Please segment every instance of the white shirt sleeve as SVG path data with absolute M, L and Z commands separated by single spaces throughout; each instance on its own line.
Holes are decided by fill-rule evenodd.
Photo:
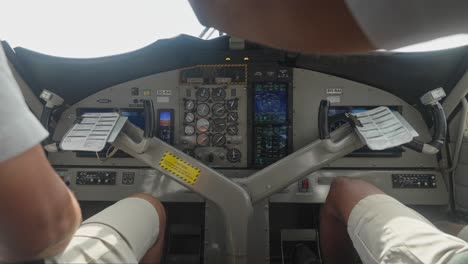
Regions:
M 24 152 L 39 143 L 47 137 L 48 133 L 29 109 L 15 80 L 10 69 L 5 55 L 3 50 L 0 45 L 0 162 L 7 160 Z
M 346 0 L 347 5 L 352 14 L 363 31 L 369 39 L 377 48 L 390 50 L 453 35 L 468 33 L 468 1 L 464 0 Z

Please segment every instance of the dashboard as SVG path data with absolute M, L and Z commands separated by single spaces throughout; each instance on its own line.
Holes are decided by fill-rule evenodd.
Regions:
M 326 99 L 331 102 L 329 113 L 329 130 L 333 131 L 347 122 L 343 117 L 344 111 L 359 112 L 379 106 L 387 106 L 403 115 L 418 132 L 422 141 L 430 140 L 431 134 L 426 119 L 416 107 L 419 96 L 429 89 L 443 85 L 448 94 L 462 75 L 452 66 L 461 63 L 466 49 L 462 48 L 439 53 L 429 53 L 422 56 L 374 54 L 370 55 L 334 56 L 293 54 L 246 42 L 245 50 L 237 50 L 230 47 L 228 37 L 205 41 L 185 36 L 156 42 L 140 50 L 110 57 L 79 60 L 53 57 L 20 48 L 11 49 L 6 42 L 2 43 L 21 88 L 34 96 L 46 88 L 62 96 L 67 104 L 57 112 L 51 129 L 52 141 L 59 142 L 81 114 L 89 112 L 118 112 L 139 128 L 148 125 L 143 109 L 143 101 L 152 100 L 154 107 L 154 123 L 156 136 L 220 172 L 234 181 L 244 178 L 301 149 L 319 138 L 318 112 L 320 101 Z M 440 205 L 448 203 L 447 186 L 440 172 L 436 156 L 424 155 L 402 147 L 380 151 L 373 151 L 363 148 L 331 163 L 321 170 L 271 196 L 268 200 L 274 203 L 324 203 L 330 182 L 333 177 L 346 175 L 366 179 L 407 204 Z M 61 151 L 48 153 L 49 161 L 81 201 L 115 201 L 135 192 L 150 192 L 163 201 L 186 202 L 201 202 L 203 198 L 122 151 L 107 147 L 99 153 Z M 423 76 L 411 73 L 416 68 L 427 74 Z M 34 110 L 38 108 L 37 104 L 29 103 Z
M 59 141 L 82 113 L 97 111 L 106 112 L 114 111 L 128 117 L 131 122 L 142 129 L 145 125 L 142 100 L 153 100 L 155 110 L 156 136 L 229 177 L 233 179 L 246 177 L 318 139 L 318 108 L 321 100 L 327 99 L 332 103 L 329 112 L 329 130 L 333 131 L 348 122 L 343 117 L 344 112 L 359 112 L 383 105 L 402 114 L 413 126 L 424 140 L 430 139 L 430 133 L 419 111 L 398 97 L 380 89 L 334 76 L 313 71 L 276 65 L 264 65 L 258 67 L 247 64 L 210 64 L 179 69 L 143 77 L 104 89 L 72 105 L 63 112 L 53 135 L 54 141 Z M 272 196 L 271 202 L 323 202 L 332 176 L 349 175 L 362 175 L 377 184 L 386 191 L 405 198 L 404 202 L 420 204 L 444 204 L 447 199 L 445 184 L 436 168 L 437 161 L 435 156 L 424 155 L 399 147 L 382 151 L 374 151 L 364 148 L 332 163 L 322 170 Z M 49 160 L 74 189 L 79 198 L 86 200 L 115 200 L 138 190 L 157 188 L 160 197 L 169 201 L 202 201 L 201 197 L 170 180 L 163 174 L 150 168 L 145 164 L 120 151 L 108 158 L 110 150 L 106 148 L 101 153 L 81 152 L 63 152 L 49 153 Z M 98 192 L 103 188 L 113 188 L 112 192 Z M 417 182 L 423 182 L 423 188 L 415 188 Z M 163 188 L 162 182 L 172 187 Z M 425 198 L 430 192 L 432 200 Z

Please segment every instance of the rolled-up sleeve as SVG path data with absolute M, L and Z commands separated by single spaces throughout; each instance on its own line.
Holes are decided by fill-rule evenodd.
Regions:
M 444 1 L 436 0 L 394 0 L 390 1 L 382 0 L 346 0 L 348 8 L 363 31 L 369 39 L 377 48 L 390 50 L 453 35 L 468 33 L 468 21 L 467 17 L 468 7 L 468 1 L 448 0 Z
M 0 45 L 0 162 L 14 157 L 24 152 L 39 143 L 47 137 L 48 133 L 39 121 L 29 109 L 15 80 L 8 65 L 6 57 L 3 50 Z

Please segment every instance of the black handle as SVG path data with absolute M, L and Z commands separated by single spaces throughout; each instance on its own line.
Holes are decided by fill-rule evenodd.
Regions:
M 52 115 L 52 111 L 53 109 L 48 107 L 44 107 L 40 118 L 40 121 L 43 126 L 49 133 L 49 136 L 41 143 L 44 145 L 50 144 L 52 141 L 52 139 L 53 131 L 51 131 L 50 126 L 50 120 Z
M 144 111 L 145 125 L 143 137 L 146 138 L 151 138 L 154 136 L 155 132 L 154 133 L 155 128 L 154 107 L 153 102 L 150 100 L 144 100 L 143 103 Z
M 436 104 L 431 105 L 432 110 L 434 119 L 434 135 L 432 140 L 429 144 L 434 147 L 440 150 L 443 145 L 445 142 L 447 131 L 447 123 L 445 113 L 443 108 L 441 104 L 437 102 Z
M 429 145 L 438 150 L 440 150 L 444 144 L 446 139 L 447 129 L 447 122 L 444 110 L 441 104 L 437 102 L 437 103 L 430 105 L 431 113 L 433 117 L 434 121 L 434 134 L 431 142 L 427 143 L 422 142 L 416 139 L 414 139 L 410 142 L 404 145 L 406 147 L 415 151 L 423 153 L 426 145 Z M 432 154 L 434 153 L 429 153 Z
M 330 137 L 328 121 L 328 113 L 330 105 L 330 102 L 327 100 L 323 100 L 320 102 L 319 113 L 318 125 L 319 131 L 319 138 L 323 140 L 324 139 L 329 139 Z

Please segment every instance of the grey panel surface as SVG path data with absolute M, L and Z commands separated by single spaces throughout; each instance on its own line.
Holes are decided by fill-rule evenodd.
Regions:
M 328 195 L 329 185 L 333 177 L 346 176 L 360 178 L 374 184 L 388 194 L 405 204 L 420 205 L 446 205 L 448 200 L 447 186 L 441 174 L 435 171 L 415 170 L 322 170 L 306 177 L 309 181 L 310 188 L 308 192 L 300 192 L 296 183 L 273 195 L 268 200 L 273 203 L 323 203 Z M 67 182 L 79 200 L 86 201 L 117 201 L 135 193 L 142 192 L 151 194 L 161 200 L 171 202 L 204 202 L 201 197 L 156 170 L 127 168 L 57 168 L 58 172 Z M 391 175 L 396 173 L 403 174 L 436 174 L 437 189 L 399 189 L 393 188 Z M 75 185 L 77 171 L 117 171 L 117 184 L 110 186 L 97 186 Z M 122 185 L 122 172 L 132 172 L 136 174 L 134 185 Z M 220 170 L 224 175 L 232 177 L 249 175 L 255 171 L 244 171 Z M 254 214 L 258 216 L 257 205 Z M 468 182 L 468 177 L 463 177 L 464 181 Z M 459 183 L 463 186 L 468 184 L 463 182 Z
M 269 256 L 269 207 L 267 199 L 255 204 L 253 214 L 249 225 L 248 240 L 248 263 L 266 263 L 266 264 L 270 263 Z M 213 203 L 207 201 L 205 211 L 205 240 L 204 263 L 211 264 L 225 263 L 225 259 L 223 257 L 225 253 L 225 236 L 223 219 L 221 213 Z
M 454 197 L 456 210 L 468 215 L 468 139 L 466 136 L 462 145 L 459 162 L 457 168 L 454 173 L 454 179 L 453 177 L 454 185 Z
M 332 102 L 331 106 L 374 106 L 389 105 L 402 106 L 402 111 L 403 115 L 408 121 L 418 132 L 423 140 L 430 140 L 430 133 L 420 114 L 416 109 L 399 98 L 389 93 L 376 88 L 333 76 L 316 72 L 300 69 L 294 69 L 293 108 L 294 106 L 293 139 L 294 150 L 296 150 L 317 139 L 319 134 L 317 123 L 318 123 L 318 110 L 320 101 L 330 96 L 325 92 L 330 88 L 338 88 L 342 90 L 342 95 L 333 95 L 335 101 L 339 98 L 339 102 Z M 422 167 L 433 168 L 437 167 L 436 156 L 423 155 L 410 150 L 406 150 L 401 157 L 387 158 L 365 158 L 347 157 L 330 164 L 329 167 L 340 167 L 389 168 L 393 167 L 408 168 L 413 168 Z
M 204 202 L 203 198 L 197 194 L 189 190 L 158 171 L 147 169 L 140 169 L 128 168 L 124 169 L 116 168 L 56 168 L 57 172 L 65 181 L 76 196 L 79 201 L 117 201 L 136 193 L 147 193 L 165 202 Z M 89 172 L 102 171 L 116 172 L 117 176 L 115 185 L 76 185 L 76 177 L 77 173 L 83 171 Z M 132 185 L 123 184 L 122 177 L 123 173 L 130 173 L 135 173 L 135 179 Z
M 441 174 L 436 171 L 408 170 L 396 171 L 398 170 L 322 170 L 307 176 L 311 190 L 307 192 L 299 192 L 297 184 L 292 185 L 280 192 L 270 197 L 270 202 L 289 203 L 323 203 L 327 197 L 332 179 L 339 176 L 345 176 L 362 179 L 371 183 L 383 190 L 387 194 L 395 198 L 404 204 L 417 205 L 446 205 L 448 202 L 448 194 L 446 184 Z M 432 174 L 436 175 L 437 188 L 431 189 L 420 189 L 412 188 L 398 189 L 392 187 L 392 174 Z

